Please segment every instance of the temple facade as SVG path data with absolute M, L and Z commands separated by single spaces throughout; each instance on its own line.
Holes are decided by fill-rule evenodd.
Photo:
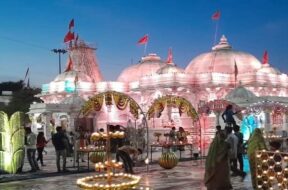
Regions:
M 83 41 L 74 44 L 68 48 L 69 56 L 72 63 L 72 67 L 59 75 L 52 81 L 42 86 L 42 92 L 38 96 L 45 102 L 40 104 L 31 104 L 30 113 L 35 122 L 39 116 L 48 125 L 50 119 L 56 119 L 58 125 L 63 124 L 61 117 L 66 119 L 65 125 L 71 130 L 75 130 L 79 124 L 75 123 L 82 105 L 92 96 L 107 91 L 115 91 L 125 93 L 134 99 L 140 106 L 144 113 L 148 111 L 154 100 L 167 95 L 178 96 L 184 98 L 190 102 L 196 110 L 214 100 L 223 100 L 234 103 L 247 109 L 243 111 L 244 118 L 254 114 L 254 121 L 260 127 L 270 130 L 275 127 L 286 130 L 286 113 L 281 113 L 281 116 L 275 116 L 274 108 L 264 110 L 264 102 L 275 103 L 285 107 L 288 102 L 288 79 L 287 75 L 272 67 L 269 62 L 268 56 L 262 63 L 254 56 L 245 52 L 234 50 L 225 36 L 222 36 L 219 43 L 213 47 L 211 51 L 197 56 L 188 63 L 186 68 L 181 68 L 176 65 L 173 60 L 163 61 L 155 52 L 143 57 L 137 64 L 131 65 L 123 70 L 116 81 L 103 81 L 100 69 L 95 54 L 96 49 L 89 46 Z M 203 128 L 202 133 L 206 131 L 208 136 L 214 135 L 214 128 L 216 124 L 223 124 L 219 115 L 212 112 L 207 113 L 196 122 L 186 115 L 180 115 L 179 110 L 173 107 L 165 107 L 161 115 L 156 116 L 148 121 L 148 127 L 153 131 L 159 131 L 165 133 L 172 126 L 178 127 L 183 126 L 187 131 Z M 92 130 L 103 128 L 109 123 L 116 123 L 126 127 L 128 121 L 136 127 L 141 125 L 143 118 L 134 119 L 128 111 L 118 113 L 116 108 L 112 106 L 97 112 L 86 121 L 87 129 Z M 263 113 L 253 113 L 251 105 L 263 102 Z M 47 135 L 50 130 L 46 129 Z M 238 120 L 240 125 L 242 120 Z

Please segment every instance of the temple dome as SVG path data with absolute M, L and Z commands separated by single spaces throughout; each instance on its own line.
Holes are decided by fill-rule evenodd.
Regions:
M 121 82 L 125 82 L 129 83 L 130 82 L 139 81 L 140 78 L 144 76 L 156 74 L 157 71 L 161 68 L 165 66 L 166 64 L 161 61 L 160 57 L 155 54 L 149 54 L 148 56 L 142 57 L 141 61 L 137 64 L 131 66 L 123 70 L 121 74 L 119 76 L 117 80 L 117 81 Z
M 202 73 L 225 73 L 230 74 L 235 73 L 235 62 L 238 70 L 238 74 L 246 73 L 251 72 L 255 72 L 261 68 L 261 64 L 257 58 L 252 55 L 248 53 L 233 50 L 229 44 L 225 36 L 223 35 L 220 40 L 219 44 L 213 47 L 211 52 L 201 54 L 193 59 L 186 68 L 185 71 L 187 73 L 191 73 L 195 74 Z
M 157 70 L 157 74 L 161 74 L 174 73 L 184 73 L 185 71 L 185 70 L 181 68 L 176 66 L 177 65 L 171 64 L 169 63 Z
M 74 82 L 76 77 L 77 75 L 78 77 L 78 81 L 85 82 L 93 82 L 93 80 L 88 76 L 82 72 L 75 71 L 73 70 L 69 70 L 71 71 L 64 72 L 60 74 L 55 78 L 53 82 L 57 82 L 68 81 Z

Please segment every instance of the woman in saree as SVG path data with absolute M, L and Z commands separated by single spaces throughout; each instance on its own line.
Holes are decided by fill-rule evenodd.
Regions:
M 225 141 L 225 135 L 223 131 L 219 131 L 213 140 L 210 146 L 208 154 L 205 165 L 205 174 L 204 179 L 205 185 L 207 188 L 207 190 L 228 190 L 232 189 L 230 178 L 229 158 L 228 157 L 229 144 Z
M 262 131 L 258 128 L 256 128 L 248 141 L 248 146 L 247 153 L 249 161 L 252 184 L 254 189 L 257 189 L 256 180 L 256 151 L 265 149 L 266 151 L 267 149 L 264 138 L 262 134 Z

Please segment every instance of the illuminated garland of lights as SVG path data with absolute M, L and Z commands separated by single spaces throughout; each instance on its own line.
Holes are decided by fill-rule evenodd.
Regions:
M 105 161 L 104 164 L 101 162 L 96 163 L 95 166 L 95 170 L 101 172 L 101 168 L 102 169 L 109 167 L 116 169 L 121 169 L 123 165 L 123 163 L 121 162 L 117 162 L 114 160 L 110 161 Z
M 106 133 L 99 132 L 96 132 L 92 133 L 92 134 L 90 138 L 93 141 L 95 141 L 103 139 L 107 139 L 108 138 L 108 134 Z M 114 132 L 109 132 L 109 136 L 112 138 L 124 138 L 125 135 L 123 131 L 122 132 L 118 131 Z
M 153 102 L 147 113 L 149 119 L 153 117 L 155 113 L 160 113 L 164 110 L 165 106 L 173 106 L 178 108 L 179 110 L 179 114 L 185 113 L 194 120 L 196 120 L 198 119 L 198 115 L 196 111 L 189 101 L 184 98 L 176 96 L 166 95 L 168 96 L 164 96 L 157 99 Z
M 77 180 L 77 184 L 80 188 L 87 189 L 107 190 L 130 189 L 138 185 L 139 181 L 140 181 L 141 177 L 129 174 L 120 173 L 116 173 L 116 174 L 111 172 L 110 174 L 102 174 L 86 177 L 82 178 Z M 128 182 L 122 182 L 117 184 L 115 183 L 108 183 L 107 180 L 108 175 L 109 175 L 115 179 L 119 179 L 119 181 L 128 180 L 130 181 Z
M 274 151 L 276 152 L 261 150 L 263 151 L 257 151 L 256 156 L 256 170 L 257 188 L 260 189 L 271 189 L 269 190 L 277 189 L 283 189 L 287 190 L 288 188 L 288 168 L 286 168 L 288 161 L 288 153 L 279 152 L 279 150 Z M 277 187 L 274 186 L 277 184 Z

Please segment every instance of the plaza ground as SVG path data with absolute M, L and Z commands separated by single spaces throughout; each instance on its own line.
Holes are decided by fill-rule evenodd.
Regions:
M 79 178 L 89 176 L 95 174 L 92 164 L 90 164 L 90 172 L 87 171 L 87 162 L 80 163 L 81 165 L 80 172 L 77 171 L 77 167 L 73 168 L 73 163 L 69 157 L 67 160 L 67 165 L 70 172 L 64 173 L 56 173 L 55 154 L 53 147 L 50 146 L 46 149 L 48 154 L 44 156 L 46 166 L 41 168 L 41 171 L 34 173 L 27 172 L 30 168 L 25 157 L 24 171 L 23 174 L 5 175 L 0 176 L 0 190 L 7 190 L 53 190 L 57 189 L 62 190 L 79 190 L 76 184 L 76 180 Z M 169 171 L 162 168 L 154 161 L 149 167 L 149 171 L 145 166 L 135 167 L 136 175 L 140 175 L 142 177 L 138 189 L 173 190 L 204 190 L 206 189 L 203 183 L 203 179 L 205 167 L 205 160 L 199 160 L 195 161 L 185 161 L 179 162 L 177 166 Z M 243 182 L 242 182 L 240 177 L 232 177 L 232 184 L 234 189 L 241 190 L 248 190 L 252 189 L 250 176 L 249 173 Z M 155 161 L 160 154 L 160 151 L 154 153 L 153 157 Z M 182 155 L 189 156 L 189 152 L 187 151 Z

